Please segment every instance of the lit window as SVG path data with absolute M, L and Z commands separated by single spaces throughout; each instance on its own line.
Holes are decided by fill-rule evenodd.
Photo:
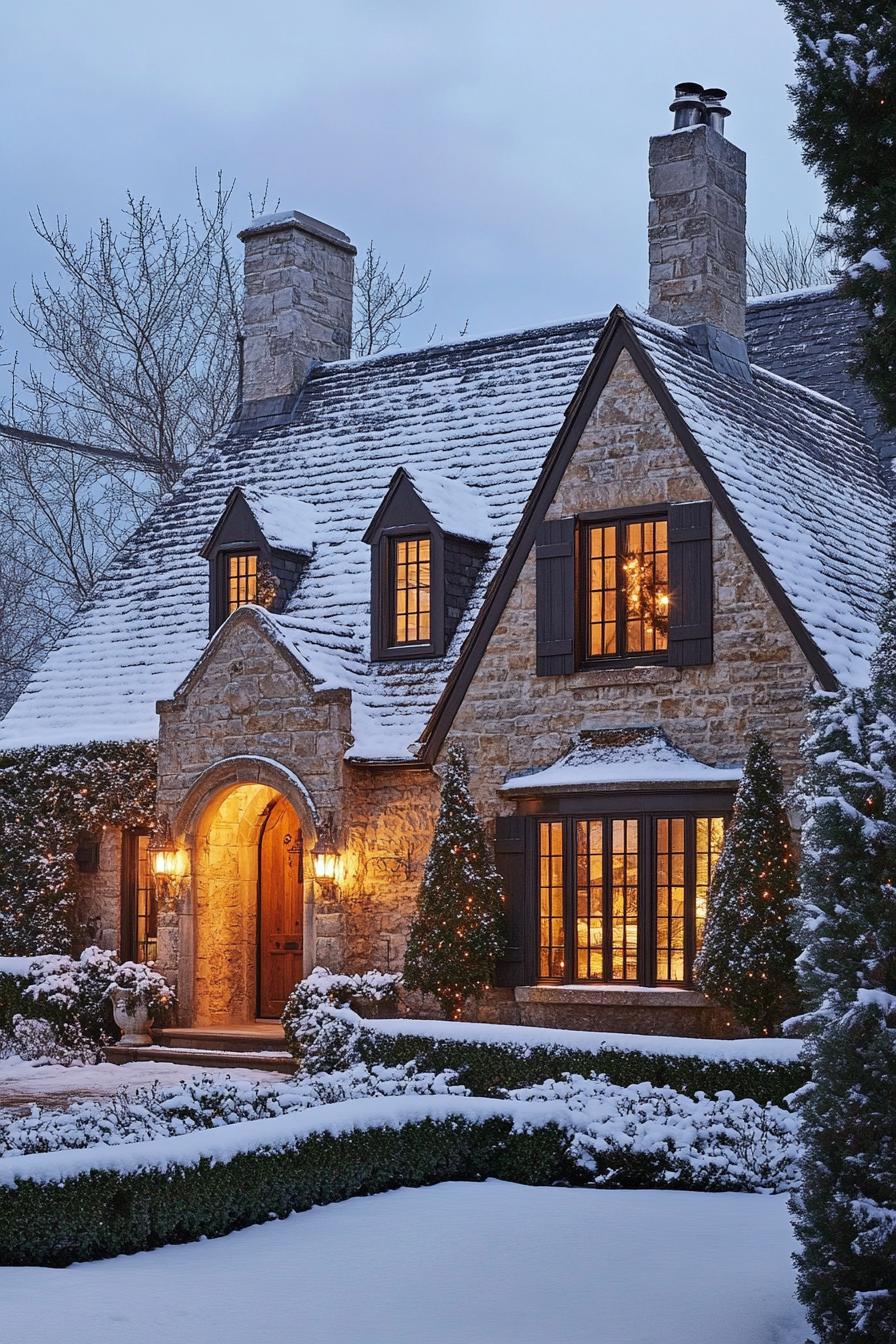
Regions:
M 394 607 L 392 644 L 399 645 L 429 642 L 431 632 L 431 545 L 429 537 L 394 541 L 393 564 L 393 591 Z
M 586 649 L 588 658 L 664 653 L 668 646 L 669 591 L 668 586 L 668 530 L 666 519 L 655 519 L 593 524 L 586 527 L 585 570 Z
M 152 872 L 149 834 L 125 831 L 123 860 L 124 864 L 122 899 L 122 953 L 125 958 L 140 962 L 154 961 L 157 956 L 158 945 L 156 888 Z
M 242 606 L 256 601 L 258 586 L 258 558 L 256 553 L 243 552 L 226 554 L 226 589 L 227 595 L 226 610 L 228 615 Z
M 559 822 L 544 822 L 539 825 L 539 917 L 540 939 L 540 975 L 545 978 L 558 978 L 563 976 L 565 968 L 564 944 L 565 940 L 563 868 L 563 824 Z
M 724 843 L 724 816 L 668 816 L 647 813 L 625 817 L 602 816 L 538 822 L 539 975 L 547 980 L 565 977 L 565 930 L 573 930 L 571 980 L 586 982 L 689 984 L 693 957 L 701 946 L 710 883 Z M 568 877 L 563 859 L 566 845 L 574 849 L 574 868 Z

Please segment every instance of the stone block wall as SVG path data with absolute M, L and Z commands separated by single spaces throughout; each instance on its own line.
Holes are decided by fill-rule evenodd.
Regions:
M 85 947 L 94 944 L 112 950 L 120 951 L 121 912 L 122 834 L 117 827 L 104 827 L 100 835 L 98 871 L 94 873 L 84 873 L 79 876 L 79 895 L 75 912 L 77 929 L 76 954 Z
M 567 747 L 582 726 L 613 727 L 654 724 L 664 728 L 673 743 L 711 765 L 741 762 L 748 732 L 759 728 L 769 737 L 790 783 L 799 767 L 799 740 L 805 724 L 805 695 L 811 672 L 794 639 L 718 510 L 713 510 L 714 661 L 706 666 L 675 668 L 660 664 L 607 669 L 589 668 L 564 677 L 535 677 L 536 610 L 534 553 L 528 558 L 452 728 L 468 748 L 477 803 L 486 815 L 514 810 L 496 791 L 506 777 L 552 763 Z M 708 499 L 710 495 L 627 353 L 623 352 L 572 458 L 547 516 L 554 519 L 587 511 Z

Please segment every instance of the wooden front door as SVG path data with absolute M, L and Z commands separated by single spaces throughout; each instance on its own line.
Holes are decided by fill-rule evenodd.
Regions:
M 258 1017 L 278 1018 L 293 987 L 303 976 L 303 855 L 301 829 L 294 809 L 281 797 L 271 807 L 263 824 L 259 841 L 258 949 Z

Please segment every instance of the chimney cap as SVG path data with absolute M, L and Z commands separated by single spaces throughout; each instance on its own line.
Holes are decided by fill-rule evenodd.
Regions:
M 243 242 L 249 238 L 293 229 L 319 238 L 353 255 L 357 253 L 347 234 L 336 228 L 296 210 L 289 210 L 263 216 L 259 216 L 237 234 L 238 239 Z

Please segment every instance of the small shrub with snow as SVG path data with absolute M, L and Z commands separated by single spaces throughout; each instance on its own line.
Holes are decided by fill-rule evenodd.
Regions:
M 339 1009 L 350 1007 L 361 1013 L 373 1007 L 395 1004 L 402 975 L 373 970 L 353 975 L 333 973 L 323 967 L 315 967 L 312 972 L 295 986 L 286 1003 L 281 1019 L 290 1050 L 309 1067 L 309 1050 L 314 1069 L 326 1071 L 343 1066 L 353 1058 L 350 1043 L 352 1032 L 347 1025 L 353 1014 L 340 1014 Z
M 71 1024 L 63 1033 L 57 1024 L 42 1018 L 29 1018 L 17 1013 L 13 1018 L 9 1033 L 0 1033 L 0 1057 L 10 1055 L 35 1064 L 59 1063 L 65 1065 L 94 1063 L 99 1061 L 101 1054 L 96 1043 L 83 1034 L 77 1024 Z
M 107 996 L 111 996 L 115 990 L 123 992 L 125 1010 L 132 1015 L 140 1005 L 146 1007 L 151 1017 L 156 1018 L 168 1011 L 175 1003 L 175 996 L 172 988 L 161 974 L 153 970 L 150 964 L 128 961 L 120 964 L 114 972 L 106 990 Z
M 45 1152 L 105 1145 L 123 1145 L 253 1120 L 265 1119 L 316 1106 L 360 1098 L 417 1095 L 467 1095 L 466 1089 L 457 1085 L 452 1074 L 418 1074 L 411 1066 L 367 1068 L 361 1065 L 339 1073 L 298 1076 L 288 1082 L 253 1083 L 212 1075 L 166 1086 L 158 1083 L 128 1093 L 122 1089 L 115 1097 L 77 1101 L 64 1111 L 33 1106 L 26 1115 L 0 1115 L 0 1155 Z
M 647 1083 L 618 1087 L 604 1075 L 588 1078 L 566 1074 L 559 1080 L 506 1093 L 513 1100 L 562 1103 L 572 1114 L 571 1157 L 597 1186 L 664 1186 L 713 1191 L 736 1190 L 781 1192 L 795 1189 L 798 1179 L 798 1118 L 782 1108 L 734 1098 L 732 1092 L 719 1092 L 713 1099 L 700 1092 L 695 1098 Z

